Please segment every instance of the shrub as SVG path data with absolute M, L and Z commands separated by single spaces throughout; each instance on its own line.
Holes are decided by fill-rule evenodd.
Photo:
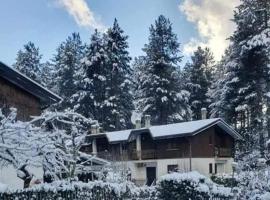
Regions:
M 213 175 L 212 177 L 211 175 L 211 180 L 216 183 L 222 185 L 226 187 L 235 187 L 237 186 L 239 182 L 238 183 L 237 179 L 227 175 Z
M 6 190 L 1 193 L 0 190 L 0 200 L 26 200 L 30 199 L 35 200 L 44 200 L 42 199 L 51 200 L 62 199 L 69 200 L 118 200 L 122 200 L 126 199 L 135 200 L 143 199 L 148 200 L 153 200 L 155 192 L 154 188 L 148 187 L 136 187 L 133 183 L 129 182 L 117 183 L 111 183 L 99 181 L 85 183 L 77 181 L 72 182 L 68 181 L 56 181 L 49 184 L 43 184 L 37 185 L 31 188 L 22 190 Z
M 230 188 L 226 188 L 218 185 L 214 183 L 208 178 L 202 175 L 197 172 L 189 172 L 187 173 L 173 173 L 163 176 L 157 185 L 158 198 L 164 200 L 172 200 L 170 199 L 179 200 L 187 200 L 191 199 L 193 200 L 210 199 L 210 197 L 217 197 L 225 199 L 228 198 L 229 200 L 232 196 Z

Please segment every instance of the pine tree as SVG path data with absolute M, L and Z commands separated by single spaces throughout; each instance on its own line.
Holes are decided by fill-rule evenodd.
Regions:
M 58 92 L 55 90 L 57 89 L 53 87 L 56 86 L 53 84 L 55 83 L 54 80 L 55 71 L 53 70 L 55 70 L 54 65 L 50 62 L 47 61 L 47 62 L 41 64 L 41 71 L 40 76 L 41 84 L 47 88 L 53 91 Z
M 187 101 L 188 100 L 189 93 L 181 88 L 179 68 L 179 64 L 181 60 L 180 52 L 179 48 L 180 44 L 178 43 L 176 34 L 172 30 L 172 23 L 162 15 L 161 15 L 150 28 L 149 42 L 145 46 L 143 50 L 146 54 L 142 58 L 144 59 L 143 66 L 134 69 L 137 74 L 141 74 L 141 77 L 138 83 L 136 95 L 136 101 L 137 109 L 141 111 L 142 113 L 151 115 L 152 124 L 164 124 L 182 121 L 188 119 L 189 109 Z
M 82 67 L 80 71 L 77 72 L 78 76 L 83 77 L 82 80 L 77 82 L 77 86 L 78 90 L 74 96 L 72 97 L 74 102 L 78 102 L 74 106 L 75 110 L 80 113 L 87 117 L 93 117 L 100 122 L 103 122 L 105 114 L 104 107 L 104 103 L 106 99 L 105 93 L 107 76 L 108 72 L 107 65 L 107 58 L 105 50 L 104 40 L 100 32 L 99 33 L 96 29 L 94 33 L 91 37 L 90 43 L 86 48 L 85 56 L 83 58 L 81 63 Z
M 269 1 L 249 0 L 242 0 L 240 5 L 236 9 L 233 21 L 236 23 L 237 27 L 231 38 L 231 44 L 229 53 L 224 63 L 225 67 L 225 73 L 224 80 L 220 83 L 224 84 L 220 87 L 220 98 L 221 96 L 220 105 L 224 105 L 223 111 L 225 118 L 241 132 L 245 139 L 245 143 L 241 144 L 244 150 L 250 150 L 259 146 L 263 156 L 264 142 L 264 133 L 266 130 L 265 125 L 267 121 L 265 114 L 265 110 L 268 110 L 269 105 L 267 96 L 267 92 L 269 89 L 269 53 L 269 28 L 266 22 L 269 21 Z
M 200 47 L 198 47 L 191 59 L 192 62 L 187 64 L 185 68 L 186 79 L 187 79 L 185 83 L 186 87 L 186 90 L 189 91 L 190 95 L 189 103 L 191 106 L 192 114 L 192 119 L 197 120 L 201 119 L 201 110 L 202 108 L 206 108 L 208 109 L 210 102 L 210 100 L 207 94 L 210 88 L 212 80 L 213 68 L 214 63 L 214 59 L 212 54 L 208 48 L 203 49 Z
M 41 63 L 40 63 L 42 56 L 39 52 L 39 48 L 36 47 L 33 42 L 29 42 L 24 46 L 23 50 L 19 50 L 17 54 L 16 62 L 13 67 L 28 77 L 35 81 L 40 82 L 40 73 Z
M 109 131 L 125 129 L 131 127 L 130 117 L 133 109 L 133 98 L 131 94 L 131 75 L 132 71 L 130 65 L 130 61 L 131 59 L 127 50 L 128 46 L 127 39 L 128 38 L 118 24 L 117 20 L 115 20 L 112 28 L 109 28 L 107 32 L 102 35 L 97 31 L 91 36 L 91 40 L 86 50 L 85 56 L 82 60 L 83 69 L 81 72 L 82 81 L 78 82 L 79 87 L 77 93 L 73 97 L 73 101 L 77 102 L 74 107 L 76 111 L 88 117 L 90 116 L 94 119 L 99 121 L 99 123 L 105 131 Z
M 112 28 L 109 28 L 105 36 L 105 40 L 107 61 L 107 73 L 106 87 L 105 91 L 106 99 L 104 103 L 104 107 L 106 115 L 104 120 L 102 123 L 105 130 L 117 130 L 129 128 L 132 125 L 130 120 L 133 107 L 133 97 L 131 94 L 131 76 L 132 72 L 130 64 L 131 57 L 129 55 L 128 50 L 128 41 L 127 43 L 128 36 L 125 35 L 123 30 L 120 27 L 116 19 L 115 18 L 114 23 Z
M 82 42 L 78 33 L 74 33 L 66 39 L 67 40 L 60 44 L 61 45 L 57 48 L 57 52 L 53 60 L 55 71 L 55 84 L 57 88 L 58 93 L 64 100 L 59 104 L 59 108 L 72 108 L 72 102 L 70 102 L 70 98 L 77 90 L 76 86 L 76 82 L 81 78 L 76 76 L 76 72 L 80 70 L 81 66 L 80 62 L 83 56 L 84 46 Z
M 230 122 L 232 124 L 233 121 L 227 121 L 230 119 L 225 119 L 224 112 L 225 105 L 223 105 L 222 97 L 221 96 L 223 91 L 222 90 L 225 81 L 225 66 L 226 62 L 228 62 L 230 48 L 226 49 L 225 53 L 222 57 L 221 61 L 218 62 L 215 66 L 216 68 L 212 78 L 214 78 L 213 79 L 210 90 L 209 90 L 207 95 L 209 96 L 211 103 L 209 106 L 210 110 L 210 117 L 220 117 L 226 120 L 226 122 Z

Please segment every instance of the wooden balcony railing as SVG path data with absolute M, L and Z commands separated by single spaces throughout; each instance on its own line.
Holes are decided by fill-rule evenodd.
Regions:
M 123 150 L 121 154 L 119 152 L 118 154 L 112 153 L 108 151 L 104 151 L 100 152 L 97 153 L 97 156 L 104 159 L 112 161 L 117 161 L 117 160 L 121 161 L 128 160 L 136 160 L 143 159 L 141 160 L 156 159 L 176 158 L 184 157 L 179 149 L 167 149 L 163 150 L 149 149 L 144 149 L 140 152 L 139 152 L 135 149 L 131 149 L 133 150 Z
M 146 150 L 142 150 L 142 151 L 141 155 L 142 159 L 156 159 L 157 157 L 157 153 L 155 149 L 148 149 Z
M 178 149 L 167 149 L 163 150 L 149 149 L 144 149 L 140 152 L 135 151 L 137 150 L 132 150 L 131 156 L 129 158 L 132 160 L 139 160 L 138 155 L 141 154 L 141 158 L 142 160 L 153 159 L 157 159 L 174 158 L 179 158 L 183 156 L 180 150 Z
M 232 150 L 229 148 L 227 148 L 215 147 L 215 156 L 220 157 L 232 157 Z

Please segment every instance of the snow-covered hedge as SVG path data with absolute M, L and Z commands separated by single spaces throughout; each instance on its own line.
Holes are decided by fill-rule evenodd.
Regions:
M 232 199 L 231 189 L 215 184 L 208 178 L 196 172 L 190 172 L 188 173 L 174 173 L 163 176 L 155 187 L 146 187 L 148 186 L 138 187 L 133 182 L 124 181 L 120 183 L 116 183 L 97 181 L 86 183 L 75 181 L 58 181 L 48 184 L 40 184 L 27 189 L 14 191 L 7 189 L 0 191 L 0 199 L 3 200 L 29 200 L 27 199 L 39 200 L 43 199 L 50 200 L 80 200 L 84 199 L 91 200 L 162 200 L 198 200 L 196 199 L 207 200 L 213 197 L 220 200 Z
M 194 199 L 210 199 L 210 197 L 213 197 L 225 199 L 232 199 L 231 189 L 218 185 L 214 183 L 208 178 L 202 175 L 197 172 L 189 172 L 187 173 L 173 173 L 166 175 L 165 174 L 157 184 L 158 198 L 164 200 L 179 199 L 183 200 Z
M 154 200 L 155 192 L 154 188 L 148 187 L 136 187 L 133 183 L 129 182 L 120 183 L 111 183 L 99 181 L 92 182 L 86 183 L 75 181 L 77 182 L 61 181 L 56 181 L 49 184 L 42 184 L 34 186 L 34 187 L 22 190 L 10 190 L 0 191 L 0 199 L 3 200 L 30 200 L 28 199 L 39 200 L 43 199 L 50 200 L 80 200 L 84 199 L 91 200 L 115 200 L 127 199 L 138 200 L 136 199 Z
M 236 178 L 237 177 L 232 177 L 232 175 L 230 174 L 217 174 L 219 175 L 215 175 L 211 176 L 211 180 L 216 183 L 220 185 L 222 185 L 226 187 L 235 187 L 237 186 L 239 182 Z

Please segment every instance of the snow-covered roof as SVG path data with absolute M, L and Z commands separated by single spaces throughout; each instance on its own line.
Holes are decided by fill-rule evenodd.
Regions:
M 226 122 L 219 118 L 214 118 L 212 119 L 208 119 L 192 121 L 165 125 L 152 126 L 148 128 L 134 129 L 125 130 L 121 131 L 107 132 L 102 134 L 103 137 L 107 137 L 109 143 L 115 143 L 120 142 L 127 141 L 131 139 L 131 135 L 139 134 L 145 132 L 149 132 L 151 135 L 153 139 L 162 139 L 178 137 L 193 136 L 215 125 L 219 127 L 234 138 L 239 140 L 243 138 L 233 129 Z M 96 134 L 100 137 L 102 135 Z
M 153 126 L 149 128 L 151 134 L 153 138 L 156 138 L 169 136 L 180 135 L 184 135 L 188 134 L 193 133 L 201 129 L 218 121 L 220 119 L 216 118 L 213 118 L 215 119 L 209 119 L 193 121 L 178 123 L 165 125 Z
M 0 77 L 1 77 L 11 83 L 23 90 L 26 91 L 39 99 L 44 103 L 46 104 L 50 104 L 55 103 L 61 100 L 61 97 L 60 97 L 44 87 L 26 76 L 18 71 L 12 68 L 1 62 L 0 63 Z
M 154 139 L 171 138 L 176 137 L 193 136 L 215 125 L 219 127 L 234 138 L 239 140 L 243 138 L 232 128 L 223 120 L 220 118 L 211 118 L 213 119 L 208 119 L 192 121 L 179 123 L 165 125 L 155 126 L 150 127 L 149 130 L 150 133 L 153 138 Z
M 129 137 L 132 130 L 133 129 L 128 129 L 130 130 L 117 131 L 111 132 L 107 132 L 106 135 L 107 137 L 109 142 L 111 143 L 123 141 L 127 141 Z

